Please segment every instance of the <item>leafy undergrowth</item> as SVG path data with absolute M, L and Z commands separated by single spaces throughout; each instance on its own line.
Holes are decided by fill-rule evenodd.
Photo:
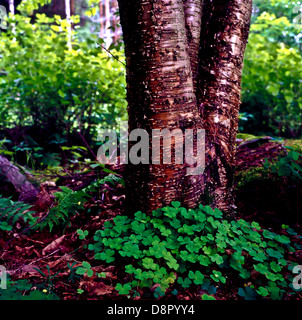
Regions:
M 281 143 L 274 141 L 267 141 L 257 146 L 249 144 L 244 145 L 242 148 L 238 148 L 237 153 L 235 179 L 236 194 L 238 211 L 238 216 L 250 221 L 254 220 L 260 223 L 264 227 L 274 227 L 275 230 L 279 230 L 282 224 L 302 224 L 302 179 L 301 181 L 302 170 L 296 169 L 302 166 L 302 158 L 301 140 L 290 142 L 286 140 L 286 144 L 290 147 L 284 147 Z M 290 148 L 295 147 L 296 152 Z
M 283 204 L 283 213 L 261 196 L 261 190 L 284 181 L 289 181 L 287 177 L 279 177 L 262 168 L 266 157 L 270 160 L 279 158 L 280 146 L 275 143 L 268 142 L 252 148 L 243 148 L 238 152 L 237 165 L 237 176 L 238 212 L 234 220 L 227 220 L 219 210 L 204 205 L 192 210 L 183 209 L 177 201 L 171 206 L 154 211 L 152 217 L 138 211 L 132 219 L 123 216 L 124 188 L 119 179 L 112 174 L 93 181 L 80 190 L 72 190 L 66 187 L 42 188 L 39 201 L 50 201 L 46 208 L 37 203 L 34 207 L 36 214 L 31 214 L 25 206 L 25 220 L 0 219 L 4 224 L 0 231 L 0 265 L 4 265 L 9 274 L 8 290 L 0 289 L 0 299 L 47 299 L 78 300 L 95 299 L 99 300 L 120 299 L 176 299 L 180 300 L 199 299 L 233 300 L 266 299 L 301 300 L 302 294 L 292 288 L 294 266 L 302 261 L 302 230 L 297 210 L 289 220 L 288 210 L 294 210 L 301 200 L 295 198 L 290 203 L 290 195 L 285 193 L 283 184 L 279 184 L 280 192 L 284 192 Z M 248 194 L 258 187 L 257 193 Z M 51 219 L 59 214 L 60 219 Z M 271 184 L 273 175 L 276 180 Z M 21 204 L 13 203 L 16 208 Z M 85 199 L 83 192 L 89 196 Z
M 224 290 L 232 285 L 240 288 L 238 294 L 248 299 L 252 297 L 243 287 L 248 286 L 255 298 L 268 297 L 279 300 L 284 294 L 288 297 L 294 294 L 289 277 L 285 270 L 289 264 L 290 272 L 296 263 L 289 261 L 289 254 L 295 252 L 288 237 L 263 229 L 255 222 L 249 223 L 242 219 L 229 221 L 223 218 L 223 214 L 217 209 L 200 205 L 196 210 L 180 207 L 180 202 L 172 202 L 171 206 L 155 210 L 150 217 L 141 212 L 137 212 L 133 219 L 123 216 L 117 216 L 112 222 L 106 222 L 103 230 L 96 231 L 94 239 L 97 243 L 89 245 L 89 249 L 95 252 L 95 259 L 104 261 L 109 264 L 115 262 L 124 267 L 120 268 L 119 273 L 123 281 L 117 284 L 115 288 L 120 294 L 130 297 L 157 298 L 163 297 L 168 294 L 175 295 L 189 287 L 200 294 L 215 294 L 219 289 Z

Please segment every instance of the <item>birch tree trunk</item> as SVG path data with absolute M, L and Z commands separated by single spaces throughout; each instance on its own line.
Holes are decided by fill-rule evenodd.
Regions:
M 152 129 L 188 129 L 206 128 L 206 175 L 186 175 L 186 169 L 191 166 L 187 163 L 179 164 L 143 164 L 134 165 L 130 163 L 126 166 L 126 181 L 128 193 L 128 211 L 134 212 L 138 210 L 148 212 L 177 200 L 187 207 L 195 207 L 201 200 L 202 195 L 207 192 L 211 195 L 213 205 L 225 210 L 231 208 L 232 171 L 240 96 L 240 83 L 243 55 L 248 33 L 252 4 L 252 0 L 205 0 L 202 5 L 202 0 L 118 0 L 125 46 L 127 81 L 127 94 L 129 121 L 129 132 L 138 128 L 146 129 L 151 136 Z M 178 135 L 174 141 L 176 146 L 178 142 Z M 197 155 L 196 144 L 193 151 Z
M 185 15 L 185 24 L 188 42 L 189 46 L 188 47 L 193 80 L 194 87 L 194 91 L 197 92 L 198 72 L 198 67 L 199 53 L 201 30 L 201 26 L 202 4 L 202 0 L 183 0 L 184 11 Z
M 105 0 L 105 18 L 106 16 L 105 23 L 105 36 L 106 42 L 105 44 L 106 48 L 109 48 L 112 41 L 111 37 L 111 33 L 110 26 L 111 25 L 110 20 L 110 2 L 109 0 Z
M 69 0 L 65 0 L 65 8 L 66 20 L 68 24 L 67 31 L 67 44 L 70 51 L 72 48 L 72 43 L 71 45 L 72 40 L 72 36 L 71 19 L 71 1 Z
M 241 76 L 243 65 L 244 53 L 248 37 L 252 7 L 252 0 L 204 0 L 203 8 L 201 34 L 197 93 L 200 114 L 203 120 L 206 136 L 206 168 L 205 175 L 207 192 L 210 196 L 212 205 L 226 211 L 234 210 L 233 185 L 233 172 L 236 136 L 237 132 L 241 90 Z
M 146 129 L 150 136 L 152 129 L 194 129 L 201 128 L 201 120 L 198 114 L 197 102 L 194 91 L 185 24 L 185 18 L 182 0 L 168 1 L 128 1 L 120 0 L 119 4 L 125 44 L 127 71 L 127 92 L 129 123 L 129 131 L 139 128 Z M 161 206 L 169 204 L 174 200 L 180 200 L 186 205 L 191 207 L 195 205 L 202 191 L 198 186 L 199 177 L 193 176 L 186 176 L 186 169 L 190 166 L 186 164 L 131 165 L 131 163 L 126 166 L 127 174 L 126 181 L 129 192 L 128 197 L 128 207 L 133 211 L 140 209 L 148 212 Z M 175 140 L 175 146 L 179 141 L 182 137 L 178 136 Z
M 15 13 L 15 9 L 14 0 L 9 0 L 9 11 L 11 14 L 12 15 L 16 14 Z

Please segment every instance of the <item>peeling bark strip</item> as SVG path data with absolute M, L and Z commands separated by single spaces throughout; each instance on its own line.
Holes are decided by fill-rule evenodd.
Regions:
M 213 205 L 223 209 L 228 209 L 231 199 L 230 193 L 232 188 L 232 172 L 240 95 L 241 72 L 243 60 L 243 56 L 248 34 L 253 0 L 118 0 L 125 45 L 127 81 L 127 94 L 129 121 L 129 132 L 137 128 L 147 129 L 150 137 L 151 129 L 179 129 L 183 132 L 187 129 L 206 129 L 206 166 L 207 174 L 199 176 L 185 176 L 189 164 L 157 165 L 126 165 L 126 176 L 128 208 L 132 213 L 138 210 L 149 212 L 156 208 L 169 204 L 172 200 L 177 200 L 187 207 L 196 207 L 205 188 L 205 178 L 207 188 L 213 198 Z M 179 143 L 177 136 L 174 141 L 175 145 Z
M 201 117 L 202 117 L 206 134 L 206 175 L 208 191 L 213 198 L 213 205 L 227 211 L 233 203 L 232 195 L 233 177 L 233 167 L 235 151 L 235 144 L 238 125 L 238 119 L 241 90 L 241 75 L 243 64 L 244 53 L 248 37 L 252 7 L 252 0 L 204 0 L 201 32 L 199 74 L 198 90 L 197 94 Z
M 202 5 L 202 0 L 183 0 L 184 9 L 185 15 L 185 23 L 187 35 L 189 46 L 189 54 L 191 66 L 192 73 L 193 79 L 194 89 L 195 93 L 197 89 L 198 71 L 198 63 L 199 53 L 200 39 L 201 27 Z
M 120 0 L 119 4 L 125 44 L 127 79 L 127 92 L 129 123 L 129 132 L 137 128 L 143 128 L 150 134 L 152 129 L 181 129 L 184 133 L 184 129 L 196 129 L 201 128 L 201 120 L 198 113 L 198 109 L 193 84 L 186 32 L 184 10 L 182 0 L 166 1 Z M 128 206 L 130 211 L 142 210 L 148 212 L 167 204 L 174 200 L 180 200 L 188 206 L 193 207 L 200 197 L 202 191 L 198 183 L 202 178 L 198 176 L 186 176 L 186 169 L 191 166 L 186 164 L 156 165 L 126 165 L 126 183 L 128 187 Z M 178 144 L 178 136 L 174 136 L 174 144 Z M 196 145 L 194 153 L 196 155 Z

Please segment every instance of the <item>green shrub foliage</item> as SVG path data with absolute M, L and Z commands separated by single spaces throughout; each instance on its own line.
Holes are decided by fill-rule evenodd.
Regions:
M 81 128 L 84 135 L 90 133 L 96 134 L 97 125 L 112 125 L 126 113 L 124 67 L 121 63 L 100 48 L 97 43 L 98 39 L 93 36 L 81 42 L 76 35 L 76 30 L 72 34 L 72 47 L 68 46 L 67 22 L 59 16 L 52 18 L 47 17 L 43 14 L 36 14 L 36 23 L 32 24 L 29 17 L 17 15 L 9 18 L 10 27 L 7 32 L 0 35 L 0 126 L 16 125 L 20 126 L 29 125 L 48 128 L 51 134 L 69 132 L 76 128 Z M 122 53 L 112 49 L 112 54 L 122 60 Z M 79 17 L 73 17 L 73 23 L 78 24 Z
M 256 18 L 251 26 L 251 30 L 247 47 L 245 57 L 242 81 L 242 100 L 241 113 L 252 116 L 243 120 L 247 120 L 240 123 L 240 131 L 256 134 L 265 134 L 278 135 L 292 137 L 300 137 L 302 132 L 301 121 L 302 97 L 302 87 L 300 71 L 302 67 L 302 58 L 298 43 L 295 42 L 294 37 L 301 33 L 301 24 L 294 26 L 291 19 L 284 15 L 294 14 L 287 5 L 287 12 L 277 16 L 270 11 L 265 11 Z M 280 3 L 281 8 L 285 9 L 284 4 L 281 4 L 282 1 L 275 1 Z

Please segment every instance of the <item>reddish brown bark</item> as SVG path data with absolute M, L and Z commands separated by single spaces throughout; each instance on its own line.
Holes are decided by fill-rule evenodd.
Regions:
M 202 20 L 199 69 L 198 74 L 198 89 L 197 94 L 201 117 L 202 117 L 206 134 L 206 154 L 207 158 L 205 175 L 207 180 L 207 190 L 212 198 L 212 205 L 227 211 L 232 210 L 233 202 L 233 169 L 235 150 L 235 142 L 237 131 L 241 89 L 241 76 L 244 53 L 248 37 L 252 5 L 252 0 L 204 0 Z
M 168 1 L 139 1 L 119 0 L 125 45 L 127 72 L 127 92 L 129 123 L 129 131 L 138 128 L 145 128 L 151 136 L 151 129 L 167 129 L 172 130 L 176 128 L 184 129 L 201 127 L 201 123 L 198 111 L 192 78 L 185 24 L 185 18 L 182 0 Z M 129 204 L 133 212 L 138 209 L 150 212 L 154 209 L 168 204 L 174 200 L 180 200 L 188 206 L 193 207 L 200 197 L 201 191 L 197 184 L 198 177 L 186 175 L 187 164 L 155 165 L 132 165 L 127 166 L 128 173 L 126 178 L 129 192 L 128 196 Z
M 212 205 L 227 211 L 232 205 L 232 171 L 240 95 L 240 85 L 243 56 L 248 34 L 252 4 L 252 0 L 205 0 L 202 7 L 202 0 L 119 0 L 119 6 L 125 46 L 127 77 L 127 92 L 129 123 L 129 131 L 138 128 L 147 129 L 150 134 L 152 129 L 200 128 L 204 126 L 206 133 L 207 153 L 206 176 L 186 176 L 187 164 L 157 165 L 127 165 L 126 178 L 128 190 L 129 211 L 141 210 L 149 212 L 153 209 L 169 204 L 172 200 L 178 200 L 188 207 L 195 207 L 200 201 L 205 186 L 212 199 Z
M 184 9 L 185 17 L 185 24 L 188 42 L 189 46 L 188 47 L 191 65 L 192 74 L 193 78 L 194 89 L 196 93 L 197 88 L 198 76 L 198 64 L 200 41 L 201 26 L 202 4 L 202 0 L 183 0 Z

